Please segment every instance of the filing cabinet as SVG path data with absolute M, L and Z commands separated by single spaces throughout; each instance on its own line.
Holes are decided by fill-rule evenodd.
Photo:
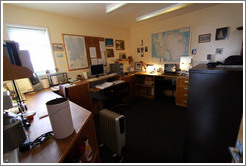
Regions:
M 185 107 L 187 106 L 188 92 L 189 78 L 187 77 L 178 77 L 176 83 L 176 105 L 182 106 Z

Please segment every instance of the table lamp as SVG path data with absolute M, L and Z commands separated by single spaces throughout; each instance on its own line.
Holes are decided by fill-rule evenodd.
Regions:
M 25 142 L 26 138 L 25 132 L 20 118 L 15 114 L 12 114 L 4 111 L 3 116 L 3 153 L 6 153 L 11 151 L 17 148 L 17 147 Z M 16 91 L 18 100 L 17 102 L 21 102 L 20 98 L 19 97 L 18 91 L 14 82 L 15 79 L 28 78 L 33 77 L 33 72 L 27 68 L 26 67 L 18 66 L 11 64 L 11 63 L 6 55 L 4 55 L 3 58 L 3 81 L 7 81 L 12 80 Z

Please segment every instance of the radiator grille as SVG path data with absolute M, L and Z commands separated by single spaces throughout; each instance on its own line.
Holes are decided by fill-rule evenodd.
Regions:
M 125 145 L 126 144 L 125 141 L 125 116 L 121 115 L 111 111 L 104 109 L 99 112 L 100 128 L 100 134 L 102 143 L 107 147 L 120 156 L 121 154 L 121 150 Z

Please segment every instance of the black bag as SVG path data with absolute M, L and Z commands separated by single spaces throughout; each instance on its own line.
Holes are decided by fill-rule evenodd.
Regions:
M 229 56 L 229 57 L 225 59 L 224 64 L 225 65 L 243 65 L 243 57 L 239 55 L 231 55 L 233 56 Z

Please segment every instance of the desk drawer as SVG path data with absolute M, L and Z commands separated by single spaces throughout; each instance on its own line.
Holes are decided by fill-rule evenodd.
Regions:
M 176 89 L 176 105 L 182 106 L 186 107 L 187 106 L 188 94 L 188 89 L 189 79 L 187 78 L 179 77 L 181 78 L 177 78 Z

